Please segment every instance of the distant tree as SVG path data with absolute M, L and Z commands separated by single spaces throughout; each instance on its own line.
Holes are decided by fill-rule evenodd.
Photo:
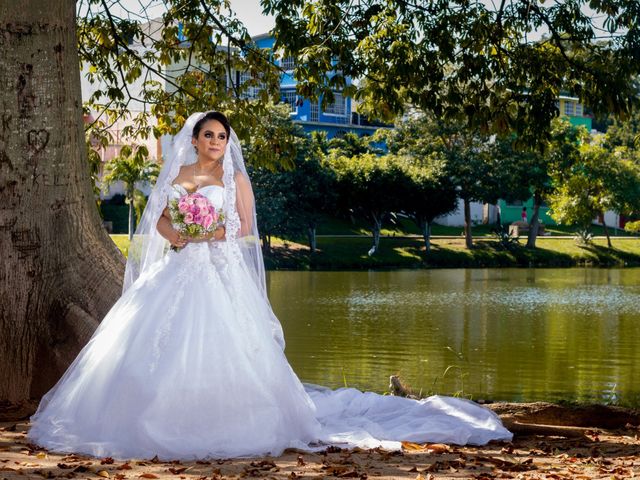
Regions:
M 425 244 L 426 251 L 430 252 L 431 242 L 431 228 L 435 218 L 455 211 L 457 207 L 457 195 L 454 185 L 447 179 L 445 164 L 441 161 L 432 161 L 425 165 L 409 161 L 404 169 L 407 176 L 407 181 L 404 192 L 400 198 L 402 203 L 402 211 L 408 215 L 416 224 L 422 233 Z
M 149 154 L 148 149 L 144 146 L 133 146 L 125 145 L 121 150 L 118 156 L 115 157 L 105 165 L 105 174 L 102 180 L 107 187 L 119 181 L 123 182 L 125 189 L 125 194 L 126 202 L 129 206 L 128 232 L 129 240 L 131 240 L 135 231 L 136 222 L 135 209 L 136 191 L 139 187 L 141 183 L 153 183 L 157 178 L 160 168 L 156 162 L 148 159 Z
M 501 189 L 510 173 L 504 166 L 499 165 L 500 158 L 494 154 L 489 136 L 476 129 L 470 128 L 463 123 L 448 121 L 423 112 L 413 111 L 407 118 L 399 120 L 395 130 L 379 130 L 376 134 L 377 139 L 384 140 L 391 152 L 410 157 L 415 164 L 427 166 L 435 158 L 444 163 L 443 177 L 447 183 L 453 185 L 458 196 L 463 202 L 465 245 L 471 249 L 473 245 L 470 206 L 471 202 L 495 203 L 501 195 Z
M 608 229 L 604 219 L 604 213 L 609 210 L 621 212 L 638 211 L 640 200 L 640 170 L 635 162 L 624 156 L 629 150 L 623 148 L 614 152 L 595 142 L 582 144 L 579 149 L 579 155 L 569 167 L 555 173 L 556 190 L 549 196 L 550 214 L 557 222 L 577 225 L 582 231 L 589 231 L 595 217 L 601 215 L 609 249 L 612 246 Z
M 328 141 L 328 150 L 337 151 L 342 155 L 350 157 L 358 155 L 370 153 L 379 155 L 385 152 L 382 149 L 374 144 L 375 140 L 370 136 L 365 135 L 361 136 L 352 132 L 348 132 L 343 135 L 334 137 Z
M 394 156 L 379 156 L 369 153 L 349 157 L 332 152 L 328 158 L 329 164 L 336 174 L 338 195 L 343 209 L 351 211 L 360 211 L 371 223 L 372 227 L 373 245 L 368 254 L 372 255 L 379 249 L 380 233 L 384 219 L 392 212 L 398 211 L 402 205 L 401 199 L 405 192 L 407 178 L 402 167 L 396 160 Z
M 588 136 L 586 129 L 574 126 L 565 118 L 558 118 L 553 121 L 549 139 L 538 145 L 523 145 L 513 133 L 497 137 L 493 147 L 493 154 L 499 161 L 501 172 L 501 180 L 500 197 L 506 200 L 526 200 L 533 198 L 533 210 L 529 221 L 530 225 L 526 247 L 531 249 L 535 248 L 539 226 L 539 214 L 541 206 L 548 196 L 554 192 L 557 186 L 552 177 L 556 173 L 561 172 L 576 162 L 579 155 L 580 146 Z M 560 176 L 556 175 L 556 179 L 560 182 Z
M 273 171 L 265 167 L 249 168 L 249 174 L 252 181 L 255 198 L 257 219 L 264 255 L 271 254 L 272 236 L 293 235 L 300 233 L 300 222 L 296 211 L 290 208 L 291 200 L 285 173 L 281 171 Z
M 267 113 L 261 120 L 269 134 L 265 137 L 252 137 L 246 145 L 247 160 L 250 164 L 271 166 L 253 168 L 251 172 L 256 196 L 257 214 L 264 250 L 268 254 L 271 250 L 271 237 L 276 236 L 297 236 L 303 233 L 307 235 L 311 251 L 314 252 L 316 247 L 316 229 L 322 215 L 335 207 L 335 175 L 330 168 L 322 164 L 322 159 L 329 146 L 326 134 L 316 133 L 310 137 L 305 134 L 299 125 L 294 124 L 290 119 L 288 107 L 280 105 L 267 107 Z M 279 144 L 283 138 L 289 139 L 284 145 Z M 269 162 L 265 160 L 265 156 L 271 157 Z
M 292 207 L 298 210 L 306 229 L 308 241 L 311 253 L 316 252 L 316 230 L 323 216 L 335 214 L 337 202 L 336 181 L 336 174 L 324 160 L 322 150 L 323 146 L 317 137 L 312 137 L 307 141 L 297 157 L 295 168 L 287 175 L 291 190 L 293 203 Z
M 613 118 L 612 123 L 608 128 L 605 135 L 604 146 L 610 149 L 618 147 L 626 147 L 631 149 L 640 148 L 640 108 L 634 110 L 630 116 L 625 119 Z

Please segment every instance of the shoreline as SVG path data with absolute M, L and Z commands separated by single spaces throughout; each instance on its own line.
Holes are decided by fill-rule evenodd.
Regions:
M 474 237 L 474 248 L 467 250 L 462 237 L 444 236 L 433 237 L 431 251 L 427 253 L 421 238 L 409 236 L 386 236 L 381 238 L 378 251 L 371 257 L 367 253 L 371 247 L 371 236 L 317 236 L 317 252 L 312 254 L 306 244 L 291 240 L 273 238 L 271 252 L 264 254 L 265 270 L 320 271 L 383 270 L 404 269 L 453 268 L 529 268 L 640 267 L 640 237 L 612 237 L 612 248 L 607 248 L 605 237 L 597 237 L 587 246 L 577 245 L 573 237 L 551 236 L 539 237 L 536 249 L 530 250 L 525 247 L 524 241 L 504 245 L 492 237 Z M 128 251 L 128 240 L 126 235 L 111 235 L 112 240 L 126 257 Z
M 607 248 L 605 238 L 597 238 L 588 246 L 577 245 L 572 237 L 541 237 L 535 250 L 526 249 L 523 243 L 504 246 L 497 239 L 475 238 L 473 249 L 465 249 L 463 238 L 437 237 L 433 239 L 431 251 L 427 253 L 421 239 L 405 237 L 386 237 L 381 239 L 379 250 L 372 257 L 366 254 L 371 245 L 371 237 L 318 238 L 318 251 L 312 255 L 306 245 L 289 241 L 278 240 L 272 247 L 271 253 L 264 256 L 266 270 L 306 270 L 313 271 L 417 269 L 450 268 L 585 268 L 640 267 L 640 242 L 638 238 L 621 237 L 612 239 L 613 248 Z

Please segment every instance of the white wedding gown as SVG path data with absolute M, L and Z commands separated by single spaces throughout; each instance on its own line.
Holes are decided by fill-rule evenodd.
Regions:
M 99 328 L 54 388 L 45 396 L 32 420 L 29 440 L 54 451 L 82 453 L 99 457 L 185 459 L 279 455 L 286 448 L 313 450 L 332 443 L 347 446 L 399 448 L 399 441 L 483 444 L 491 440 L 511 440 L 511 435 L 493 412 L 463 399 L 436 396 L 420 401 L 347 389 L 331 390 L 313 386 L 303 386 L 288 363 L 280 343 L 281 332 L 270 307 L 248 274 L 230 273 L 219 243 L 190 243 L 180 252 L 169 252 L 127 290 L 102 321 Z M 224 187 L 210 186 L 199 189 L 218 208 L 222 208 Z

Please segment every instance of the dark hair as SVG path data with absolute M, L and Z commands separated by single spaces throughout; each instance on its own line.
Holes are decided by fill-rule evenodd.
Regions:
M 193 138 L 197 138 L 204 124 L 205 123 L 210 120 L 216 120 L 222 124 L 227 134 L 227 137 L 229 137 L 231 128 L 230 124 L 227 118 L 223 113 L 215 111 L 210 111 L 205 114 L 201 119 L 197 121 L 193 128 L 192 135 Z

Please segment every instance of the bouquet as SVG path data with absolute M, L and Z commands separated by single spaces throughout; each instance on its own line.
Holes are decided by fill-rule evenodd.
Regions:
M 185 194 L 178 199 L 171 200 L 169 204 L 169 209 L 173 226 L 182 234 L 190 238 L 197 238 L 212 232 L 224 222 L 224 216 L 222 212 L 218 212 L 215 208 L 205 196 L 197 192 Z M 179 250 L 178 248 L 171 246 L 172 250 Z

